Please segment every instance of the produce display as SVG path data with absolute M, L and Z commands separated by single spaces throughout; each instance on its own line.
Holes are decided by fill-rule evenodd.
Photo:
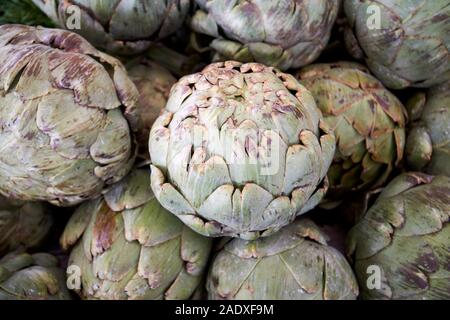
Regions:
M 277 306 L 270 302 L 233 303 L 229 300 L 450 300 L 450 0 L 40 0 L 0 0 L 0 300 L 181 300 L 174 313 L 179 319 L 192 315 L 207 318 L 206 302 L 189 302 L 185 300 L 219 300 L 224 308 Z M 146 302 L 150 316 L 159 311 L 150 304 L 170 307 L 173 302 Z

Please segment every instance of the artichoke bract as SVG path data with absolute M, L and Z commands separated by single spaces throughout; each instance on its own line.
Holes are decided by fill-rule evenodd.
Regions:
M 425 92 L 420 92 L 414 95 L 406 104 L 412 121 L 411 128 L 408 134 L 405 151 L 407 163 L 413 170 L 424 171 L 430 174 L 437 175 L 445 175 L 450 176 L 450 132 L 449 128 L 450 124 L 450 81 Z
M 135 128 L 139 122 L 135 110 L 135 104 L 138 98 L 137 90 L 119 61 L 97 50 L 77 34 L 63 30 L 17 25 L 2 25 L 0 32 L 0 192 L 9 197 L 25 200 L 44 200 L 60 206 L 72 205 L 99 195 L 104 187 L 124 177 L 134 163 L 136 148 L 130 127 Z
M 41 203 L 33 202 L 14 201 L 0 196 L 0 255 L 6 252 L 12 251 L 20 247 L 31 248 L 38 246 L 48 234 L 49 230 L 53 223 L 53 219 L 48 207 Z
M 182 78 L 172 88 L 166 108 L 154 124 L 150 132 L 149 149 L 152 163 L 151 178 L 152 189 L 161 204 L 194 230 L 206 236 L 231 236 L 251 239 L 271 234 L 294 220 L 296 216 L 309 210 L 319 203 L 327 189 L 326 173 L 335 152 L 335 139 L 324 122 L 311 94 L 290 75 L 282 73 L 276 69 L 255 63 L 244 64 L 232 61 L 211 64 L 202 71 Z
M 404 173 L 394 179 L 383 191 L 374 204 L 366 213 L 357 225 L 352 228 L 348 236 L 348 254 L 354 257 L 354 269 L 359 282 L 362 299 L 450 299 L 450 271 L 449 267 L 450 255 L 450 227 L 449 223 L 450 209 L 450 178 L 446 176 L 431 176 L 420 173 Z
M 62 28 L 79 33 L 95 46 L 116 54 L 128 55 L 141 53 L 147 49 L 153 41 L 162 39 L 175 32 L 183 23 L 187 15 L 190 5 L 190 0 L 169 0 L 165 1 L 143 0 L 129 0 L 125 1 L 117 0 L 33 0 L 34 3 L 58 25 Z
M 335 300 L 339 299 L 354 300 L 358 295 L 358 285 L 354 274 L 344 256 L 337 250 L 327 244 L 326 235 L 311 221 L 307 219 L 300 219 L 271 236 L 252 241 L 247 241 L 240 239 L 234 239 L 225 245 L 214 259 L 207 280 L 208 299 L 221 299 L 232 300 L 237 299 L 286 300 Z
M 404 1 L 392 0 L 344 0 L 344 10 L 350 26 L 345 33 L 346 44 L 351 54 L 357 58 L 364 58 L 371 71 L 388 87 L 394 89 L 400 89 L 408 87 L 430 87 L 450 79 L 450 8 L 448 0 L 435 0 L 431 1 L 413 0 Z
M 66 249 L 74 246 L 69 257 L 68 270 L 80 276 L 81 283 L 79 287 L 74 283 L 74 289 L 85 299 L 187 299 L 191 297 L 202 282 L 211 247 L 211 240 L 194 232 L 184 225 L 174 216 L 161 207 L 150 190 L 150 178 L 148 170 L 135 169 L 124 179 L 114 186 L 100 198 L 82 204 L 70 219 L 61 238 L 61 245 Z
M 406 111 L 400 101 L 383 86 L 381 82 L 366 72 L 365 68 L 359 64 L 343 62 L 328 64 L 318 64 L 305 67 L 297 73 L 300 83 L 310 90 L 323 114 L 324 120 L 333 130 L 337 143 L 337 150 L 332 164 L 328 173 L 330 188 L 327 198 L 340 198 L 346 192 L 377 187 L 384 183 L 394 167 L 402 160 L 405 143 L 405 133 Z
M 137 108 L 141 122 L 141 127 L 136 136 L 139 147 L 139 155 L 143 158 L 148 158 L 148 142 L 150 129 L 156 119 L 166 104 L 168 99 L 170 90 L 176 79 L 168 70 L 149 60 L 144 59 L 136 63 L 132 63 L 127 66 L 128 75 L 139 91 L 139 99 L 137 103 Z
M 0 259 L 0 300 L 67 300 L 72 299 L 66 285 L 66 279 L 63 271 L 59 266 L 58 260 L 55 256 L 45 253 L 39 253 L 31 254 L 20 252 L 12 252 Z
M 300 67 L 310 63 L 317 58 L 328 42 L 333 24 L 337 16 L 340 0 L 292 0 L 272 1 L 196 0 L 200 8 L 191 19 L 191 28 L 197 33 L 213 37 L 210 47 L 216 51 L 218 55 L 215 59 L 222 60 L 236 60 L 244 62 L 250 62 L 255 61 L 284 70 L 294 67 Z

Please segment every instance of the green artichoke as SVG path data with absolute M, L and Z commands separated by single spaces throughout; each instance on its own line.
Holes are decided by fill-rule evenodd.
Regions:
M 187 15 L 190 5 L 190 0 L 168 0 L 164 1 L 144 0 L 129 0 L 125 1 L 115 0 L 33 0 L 33 2 L 57 24 L 61 27 L 79 33 L 95 46 L 113 53 L 127 55 L 140 53 L 146 50 L 153 41 L 162 39 L 175 32 L 183 23 Z
M 135 158 L 136 148 L 130 126 L 135 127 L 138 120 L 135 111 L 135 104 L 138 98 L 138 92 L 119 61 L 95 49 L 85 40 L 76 34 L 67 31 L 19 25 L 2 25 L 0 31 L 0 192 L 7 196 L 23 200 L 45 200 L 57 205 L 72 205 L 99 195 L 105 186 L 121 179 L 130 170 Z
M 358 278 L 363 299 L 450 299 L 450 226 L 449 222 L 450 212 L 450 178 L 446 176 L 431 176 L 419 173 L 404 173 L 394 179 L 383 191 L 374 204 L 366 213 L 360 221 L 350 232 L 348 238 L 348 253 L 354 257 L 354 269 Z
M 209 46 L 217 52 L 216 60 L 225 60 L 229 59 L 247 62 L 254 61 L 277 67 L 283 70 L 308 64 L 317 58 L 327 43 L 339 8 L 340 0 L 291 0 L 271 1 L 259 0 L 255 1 L 217 0 L 195 0 L 200 8 L 191 19 L 191 27 L 196 33 L 206 35 L 214 38 Z
M 364 58 L 372 72 L 388 87 L 394 89 L 400 89 L 411 86 L 416 87 L 430 87 L 450 79 L 450 6 L 448 0 L 434 0 L 428 1 L 418 0 L 344 0 L 344 10 L 352 29 L 348 28 L 345 37 L 348 49 L 356 58 Z
M 152 161 L 151 184 L 156 197 L 162 205 L 194 230 L 206 236 L 232 236 L 250 239 L 269 235 L 294 220 L 296 216 L 309 210 L 319 203 L 327 189 L 326 174 L 335 152 L 335 139 L 324 122 L 311 94 L 291 76 L 257 63 L 242 64 L 233 60 L 209 65 L 201 72 L 183 77 L 173 86 L 166 108 L 151 129 L 149 143 L 150 157 Z
M 305 86 L 313 95 L 324 116 L 324 121 L 333 129 L 337 142 L 337 150 L 332 164 L 328 173 L 330 188 L 327 198 L 341 198 L 343 194 L 352 190 L 359 190 L 380 186 L 403 157 L 405 141 L 405 121 L 406 111 L 397 98 L 382 86 L 380 81 L 371 76 L 364 67 L 353 63 L 340 62 L 331 64 L 317 64 L 306 67 L 297 73 L 301 84 Z
M 26 202 L 10 200 L 0 195 L 0 257 L 3 253 L 15 250 L 20 247 L 31 248 L 38 246 L 46 236 L 53 222 L 52 216 L 49 210 L 44 204 L 35 202 Z
M 412 123 L 412 127 L 408 134 L 405 152 L 408 165 L 414 170 L 423 170 L 429 174 L 450 176 L 450 132 L 449 128 L 450 120 L 450 81 L 437 87 L 430 89 L 427 93 L 421 92 L 416 94 L 408 101 L 407 105 Z
M 66 287 L 66 280 L 63 270 L 58 267 L 58 261 L 56 257 L 46 253 L 37 253 L 32 255 L 27 253 L 13 252 L 0 259 L 0 300 L 68 300 L 72 298 Z
M 133 81 L 139 92 L 139 99 L 137 103 L 137 108 L 142 122 L 142 126 L 136 136 L 138 144 L 140 148 L 139 153 L 142 158 L 148 158 L 148 144 L 149 134 L 151 127 L 161 111 L 166 105 L 172 85 L 176 82 L 176 78 L 166 69 L 151 61 L 145 59 L 135 63 L 131 63 L 127 68 L 130 79 Z
M 82 204 L 70 219 L 61 238 L 61 245 L 66 249 L 74 245 L 69 258 L 68 271 L 78 270 L 78 274 L 81 278 L 81 286 L 77 290 L 81 297 L 89 299 L 188 299 L 202 282 L 211 247 L 211 240 L 195 233 L 185 226 L 175 217 L 162 208 L 152 194 L 150 187 L 150 176 L 148 170 L 136 169 L 100 198 Z
M 263 299 L 280 300 L 284 299 L 307 300 L 356 299 L 358 292 L 358 287 L 355 276 L 344 256 L 338 251 L 327 244 L 326 235 L 311 221 L 307 219 L 302 219 L 284 228 L 272 236 L 252 241 L 247 241 L 240 239 L 234 239 L 223 248 L 214 259 L 207 280 L 208 299 Z

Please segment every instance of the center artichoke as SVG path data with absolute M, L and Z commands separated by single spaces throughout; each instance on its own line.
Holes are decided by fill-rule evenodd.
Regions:
M 134 162 L 136 150 L 130 126 L 135 128 L 138 121 L 135 110 L 138 92 L 119 61 L 97 50 L 77 34 L 62 30 L 18 25 L 2 25 L 0 29 L 0 193 L 23 200 L 46 200 L 58 205 L 72 205 L 99 195 L 105 186 L 119 180 L 126 175 Z
M 20 247 L 31 248 L 39 245 L 48 233 L 53 221 L 50 211 L 44 204 L 35 202 L 14 201 L 0 196 L 0 256 L 4 253 L 14 250 Z
M 257 63 L 242 64 L 238 62 L 229 61 L 210 65 L 201 72 L 183 77 L 173 86 L 166 108 L 154 124 L 150 132 L 149 149 L 152 162 L 151 181 L 153 191 L 162 205 L 194 230 L 206 236 L 236 236 L 249 239 L 272 233 L 294 220 L 296 216 L 312 208 L 320 201 L 327 189 L 326 173 L 335 152 L 335 139 L 324 122 L 311 94 L 291 76 Z
M 191 20 L 191 28 L 198 33 L 213 37 L 210 47 L 220 55 L 216 59 L 225 60 L 229 59 L 245 62 L 255 61 L 284 70 L 294 67 L 299 67 L 310 63 L 317 58 L 326 45 L 339 9 L 340 0 L 289 0 L 273 1 L 261 0 L 251 1 L 221 0 L 195 0 L 200 7 Z
M 110 190 L 101 197 L 82 204 L 70 219 L 61 238 L 62 247 L 67 249 L 73 246 L 68 263 L 69 270 L 77 270 L 81 278 L 81 286 L 75 289 L 84 299 L 145 299 L 187 299 L 191 297 L 202 282 L 211 247 L 211 239 L 203 237 L 182 224 L 177 218 L 162 208 L 153 195 L 150 188 L 150 178 L 148 170 L 136 169 L 120 182 L 112 186 Z
M 168 0 L 162 1 L 146 0 L 42 0 L 34 0 L 32 1 L 57 24 L 62 28 L 67 28 L 80 34 L 95 46 L 110 52 L 127 55 L 141 53 L 149 47 L 152 41 L 162 39 L 175 32 L 182 24 L 189 10 L 190 0 Z M 75 20 L 79 18 L 78 24 Z

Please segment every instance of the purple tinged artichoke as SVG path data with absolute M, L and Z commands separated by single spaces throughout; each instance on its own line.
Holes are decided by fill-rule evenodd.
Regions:
M 189 299 L 203 282 L 211 247 L 211 239 L 203 237 L 189 229 L 174 216 L 162 208 L 151 192 L 150 185 L 150 176 L 148 170 L 135 169 L 125 179 L 114 185 L 100 198 L 83 203 L 70 219 L 61 238 L 62 247 L 67 249 L 72 247 L 68 265 L 68 271 L 77 270 L 81 278 L 80 287 L 74 288 L 83 299 L 105 299 L 109 300 L 140 299 Z
M 127 55 L 141 53 L 147 49 L 153 41 L 167 37 L 181 27 L 187 15 L 191 0 L 169 0 L 165 1 L 145 0 L 128 0 L 124 1 L 118 0 L 33 0 L 34 3 L 58 25 L 63 28 L 79 33 L 95 46 L 113 53 Z M 75 12 L 79 12 L 79 26 L 75 23 L 78 16 Z
M 428 92 L 420 92 L 414 95 L 407 103 L 408 110 L 412 121 L 411 128 L 408 134 L 405 152 L 408 165 L 414 170 L 424 171 L 430 174 L 437 175 L 445 175 L 450 176 L 450 82 L 449 82 L 428 90 Z
M 135 106 L 138 96 L 137 90 L 119 61 L 97 50 L 77 34 L 63 30 L 17 25 L 2 25 L 0 31 L 0 192 L 9 197 L 30 201 L 45 200 L 57 205 L 72 205 L 99 195 L 106 186 L 119 180 L 127 174 L 134 162 L 136 150 L 130 126 L 135 130 L 138 122 Z
M 191 27 L 196 33 L 206 35 L 214 38 L 209 46 L 217 52 L 216 60 L 236 60 L 244 62 L 258 62 L 284 70 L 291 68 L 300 67 L 310 63 L 316 59 L 327 44 L 339 8 L 340 0 L 289 0 L 275 1 L 259 0 L 255 1 L 217 0 L 195 0 L 200 7 L 191 19 Z
M 160 203 L 198 233 L 208 236 L 230 236 L 252 239 L 270 234 L 293 221 L 295 217 L 311 209 L 319 203 L 328 188 L 325 177 L 335 151 L 335 139 L 324 122 L 311 94 L 291 76 L 270 67 L 255 63 L 244 64 L 232 61 L 210 64 L 203 71 L 181 78 L 172 88 L 166 108 L 151 129 L 149 143 L 150 158 L 152 162 L 151 179 L 152 189 Z
M 357 58 L 364 58 L 371 71 L 388 87 L 394 89 L 400 89 L 408 87 L 430 87 L 450 79 L 450 4 L 448 0 L 400 0 L 344 0 L 344 10 L 351 28 L 347 29 L 345 36 L 346 42 L 350 52 Z
M 360 190 L 378 187 L 383 184 L 396 165 L 402 160 L 405 142 L 405 133 L 406 111 L 398 99 L 383 86 L 381 82 L 369 74 L 363 66 L 353 63 L 340 62 L 331 64 L 318 64 L 305 67 L 297 73 L 298 79 L 313 95 L 324 117 L 324 121 L 333 129 L 337 142 L 337 150 L 328 174 L 331 189 L 326 198 L 339 199 L 352 190 Z
M 213 299 L 278 300 L 354 300 L 358 295 L 358 287 L 356 279 L 350 266 L 343 255 L 337 250 L 327 244 L 326 235 L 311 221 L 307 219 L 300 219 L 271 236 L 252 241 L 234 239 L 227 243 L 213 260 L 207 281 L 208 298 Z
M 360 285 L 360 289 L 363 299 L 450 299 L 450 226 L 449 222 L 450 214 L 450 178 L 446 176 L 431 176 L 420 173 L 404 173 L 394 179 L 383 191 L 374 204 L 366 213 L 357 225 L 353 227 L 348 236 L 348 254 L 354 258 L 354 269 Z
M 0 256 L 4 253 L 15 250 L 20 247 L 27 248 L 33 248 L 39 245 L 47 235 L 53 223 L 53 219 L 48 207 L 41 203 L 35 202 L 27 202 L 11 200 L 0 195 Z
M 57 258 L 47 253 L 38 253 L 32 254 L 17 252 L 13 252 L 6 255 L 0 259 L 0 300 L 70 300 L 71 296 L 66 286 L 66 280 L 64 272 L 59 267 Z

